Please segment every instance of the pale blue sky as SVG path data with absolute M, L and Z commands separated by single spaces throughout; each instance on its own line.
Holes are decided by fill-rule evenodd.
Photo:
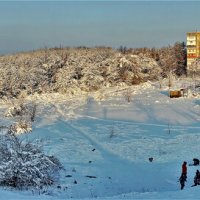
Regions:
M 200 30 L 200 1 L 74 1 L 0 1 L 0 54 L 4 54 L 19 51 L 32 50 L 45 47 L 61 46 L 79 46 L 83 45 L 88 46 L 104 46 L 118 47 L 121 45 L 129 47 L 156 47 L 165 46 L 172 44 L 176 41 L 185 41 L 186 32 Z

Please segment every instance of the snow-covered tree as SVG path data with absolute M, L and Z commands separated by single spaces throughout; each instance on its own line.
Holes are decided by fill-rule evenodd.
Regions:
M 30 187 L 37 189 L 53 184 L 56 180 L 56 176 L 59 172 L 62 166 L 58 159 L 53 156 L 49 156 L 44 154 L 41 147 L 37 144 L 32 143 L 23 141 L 18 138 L 15 134 L 12 134 L 8 132 L 0 136 L 0 183 L 1 186 L 9 186 L 14 187 L 20 189 L 27 189 Z
M 194 60 L 191 64 L 190 69 L 190 73 L 193 75 L 191 76 L 195 76 L 199 71 L 200 73 L 200 59 L 198 58 Z

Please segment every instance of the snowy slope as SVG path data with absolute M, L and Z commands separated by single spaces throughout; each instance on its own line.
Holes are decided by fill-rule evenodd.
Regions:
M 199 187 L 191 187 L 196 169 L 200 168 L 192 166 L 188 166 L 188 178 L 185 188 L 181 192 L 178 178 L 180 175 L 182 162 L 185 160 L 191 163 L 194 157 L 200 158 L 200 131 L 199 120 L 200 108 L 198 98 L 188 98 L 170 99 L 167 94 L 167 90 L 158 88 L 157 84 L 146 83 L 146 84 L 129 88 L 132 94 L 130 103 L 126 98 L 127 88 L 112 88 L 103 90 L 85 96 L 70 98 L 54 95 L 51 100 L 41 96 L 36 98 L 38 102 L 38 109 L 36 121 L 33 128 L 33 132 L 22 137 L 29 140 L 44 139 L 44 149 L 46 153 L 56 155 L 60 160 L 66 170 L 61 173 L 60 181 L 55 186 L 48 188 L 46 193 L 40 195 L 36 192 L 22 191 L 13 191 L 9 189 L 4 190 L 3 187 L 0 191 L 1 199 L 65 199 L 69 198 L 80 199 L 86 198 L 115 199 L 121 199 L 125 198 L 136 199 L 192 199 L 197 198 L 200 193 Z M 154 157 L 153 162 L 149 162 L 149 157 Z M 2 122 L 8 123 L 7 120 L 2 118 Z M 4 109 L 2 106 L 2 113 Z

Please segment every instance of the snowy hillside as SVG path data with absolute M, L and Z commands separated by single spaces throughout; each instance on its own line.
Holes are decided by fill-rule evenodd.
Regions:
M 159 83 L 154 83 L 149 82 L 136 86 L 127 86 L 113 87 L 90 93 L 86 95 L 71 97 L 54 93 L 42 95 L 34 95 L 26 101 L 33 100 L 37 102 L 37 108 L 36 119 L 34 123 L 32 132 L 21 136 L 24 140 L 35 141 L 35 139 L 43 139 L 45 153 L 56 156 L 64 166 L 65 170 L 61 172 L 60 180 L 55 184 L 47 188 L 43 195 L 37 192 L 27 191 L 19 191 L 8 188 L 1 188 L 0 193 L 1 199 L 66 199 L 70 198 L 77 199 L 92 199 L 96 198 L 103 199 L 192 199 L 199 198 L 200 193 L 199 186 L 193 188 L 193 179 L 196 171 L 200 166 L 188 166 L 188 178 L 184 190 L 180 190 L 180 186 L 178 179 L 181 173 L 181 167 L 183 160 L 191 164 L 193 158 L 200 158 L 200 128 L 199 124 L 200 116 L 200 102 L 198 98 L 193 96 L 183 97 L 176 99 L 170 99 L 168 96 L 167 83 L 163 83 L 163 88 L 159 89 Z M 10 125 L 11 119 L 3 117 L 8 105 L 1 103 L 1 125 Z M 153 162 L 149 162 L 149 157 L 153 157 Z M 181 85 L 185 84 L 181 81 Z
M 161 76 L 162 68 L 153 58 L 142 55 L 134 55 L 131 53 L 123 54 L 116 50 L 111 48 L 57 48 L 53 49 L 45 49 L 32 52 L 20 53 L 12 55 L 0 56 L 0 98 L 19 97 L 22 92 L 28 94 L 28 95 L 38 93 L 42 94 L 56 92 L 62 94 L 74 95 L 75 94 L 84 94 L 87 92 L 97 91 L 105 87 L 110 87 L 118 85 L 132 85 L 144 82 L 148 80 L 157 80 Z
M 169 46 L 160 48 L 130 48 L 122 47 L 118 49 L 114 49 L 110 47 L 96 47 L 92 48 L 86 47 L 69 48 L 71 47 L 62 48 L 62 47 L 48 48 L 27 52 L 23 52 L 10 55 L 0 55 L 0 98 L 19 97 L 22 92 L 29 94 L 56 92 L 69 95 L 80 94 L 87 92 L 93 92 L 106 87 L 120 86 L 125 85 L 129 86 L 134 85 L 148 81 L 152 81 L 159 80 L 170 75 L 170 71 L 179 76 L 186 75 L 186 49 L 184 43 L 176 42 L 173 46 Z M 197 72 L 196 63 L 192 68 Z

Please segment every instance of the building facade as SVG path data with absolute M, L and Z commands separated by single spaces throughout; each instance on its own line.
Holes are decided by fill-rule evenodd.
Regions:
M 187 70 L 189 71 L 193 70 L 191 69 L 192 65 L 191 67 L 192 62 L 193 62 L 198 58 L 200 58 L 200 32 L 191 32 L 187 33 L 187 44 L 186 42 L 187 46 Z

